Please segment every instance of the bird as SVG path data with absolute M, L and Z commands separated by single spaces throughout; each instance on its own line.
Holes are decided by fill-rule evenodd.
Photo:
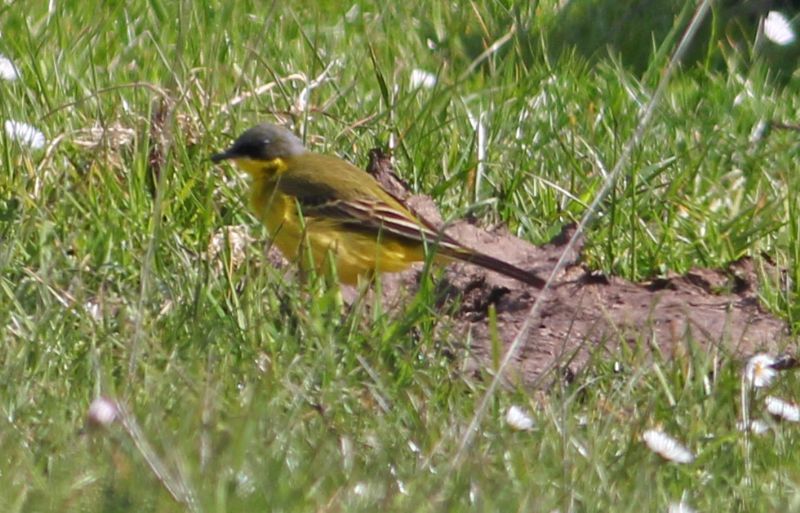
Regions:
M 330 254 L 339 282 L 353 285 L 382 273 L 402 272 L 415 262 L 425 261 L 427 252 L 433 252 L 433 260 L 441 262 L 461 261 L 477 265 L 537 288 L 543 288 L 544 280 L 532 273 L 502 260 L 482 253 L 465 246 L 414 213 L 402 200 L 386 191 L 369 173 L 338 157 L 309 151 L 298 137 L 286 128 L 264 122 L 247 129 L 225 150 L 210 157 L 214 164 L 230 160 L 250 177 L 250 203 L 257 217 L 264 223 L 274 243 L 288 260 L 312 265 L 319 272 L 325 271 Z

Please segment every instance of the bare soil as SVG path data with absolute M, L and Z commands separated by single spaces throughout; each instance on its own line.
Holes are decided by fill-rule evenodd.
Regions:
M 574 377 L 592 356 L 600 359 L 627 344 L 633 351 L 657 351 L 667 358 L 687 350 L 689 342 L 701 350 L 738 358 L 763 350 L 774 352 L 785 348 L 788 342 L 787 324 L 764 310 L 758 300 L 758 276 L 752 259 L 742 259 L 723 270 L 695 269 L 684 275 L 638 283 L 590 271 L 581 265 L 582 242 L 580 240 L 567 259 L 568 264 L 545 292 L 475 266 L 460 263 L 448 266 L 439 288 L 441 292 L 442 332 L 468 342 L 464 348 L 463 360 L 468 371 L 479 373 L 496 363 L 498 338 L 504 352 L 519 333 L 535 301 L 540 298 L 542 302 L 514 358 L 509 377 L 528 386 L 546 386 L 555 378 Z M 511 235 L 503 228 L 483 229 L 467 221 L 459 221 L 443 228 L 447 233 L 466 246 L 505 260 L 547 279 L 575 229 L 570 225 L 548 244 L 538 247 Z M 378 150 L 372 150 L 369 170 L 389 192 L 404 200 L 418 215 L 441 227 L 441 217 L 433 201 L 426 196 L 410 195 L 405 184 L 394 175 L 389 159 Z M 418 289 L 422 265 L 405 272 L 384 276 L 382 281 L 384 305 L 401 302 Z M 496 321 L 489 322 L 491 308 L 496 314 Z

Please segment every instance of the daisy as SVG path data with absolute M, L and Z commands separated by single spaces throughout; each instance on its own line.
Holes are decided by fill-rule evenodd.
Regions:
M 529 431 L 533 429 L 534 425 L 533 419 L 521 408 L 513 404 L 507 411 L 505 419 L 507 424 L 514 430 L 521 431 Z
M 800 409 L 797 405 L 776 397 L 769 396 L 765 398 L 765 402 L 767 410 L 771 415 L 790 422 L 800 422 Z
M 762 420 L 758 419 L 754 419 L 756 420 L 751 420 L 749 426 L 749 431 L 757 435 L 762 435 L 767 433 L 770 428 L 768 424 Z M 748 430 L 747 427 L 743 421 L 739 421 L 737 424 L 737 429 L 743 432 Z
M 4 127 L 7 137 L 14 140 L 23 145 L 29 146 L 32 149 L 37 150 L 44 147 L 46 140 L 44 134 L 36 128 L 28 124 L 22 122 L 11 120 L 5 120 Z
M 421 87 L 429 89 L 433 88 L 436 85 L 437 79 L 436 75 L 427 71 L 419 69 L 413 69 L 410 78 L 411 87 L 415 89 Z
M 749 359 L 745 367 L 745 379 L 750 386 L 756 388 L 764 388 L 770 386 L 776 378 L 778 373 L 774 367 L 776 360 L 771 356 L 765 353 L 758 353 Z
M 19 72 L 17 68 L 11 60 L 4 55 L 0 54 L 0 79 L 11 81 L 16 81 L 19 77 Z
M 687 464 L 693 462 L 695 457 L 690 450 L 675 439 L 660 430 L 652 429 L 644 432 L 642 438 L 649 449 L 663 457 L 665 459 L 677 463 Z
M 97 428 L 105 428 L 109 426 L 117 420 L 119 414 L 119 410 L 116 402 L 106 397 L 100 396 L 93 401 L 89 407 L 87 414 L 87 421 L 90 426 Z
M 695 513 L 695 510 L 693 508 L 683 501 L 676 503 L 671 503 L 668 508 L 668 513 Z
M 783 46 L 789 45 L 795 41 L 796 37 L 791 25 L 784 15 L 777 11 L 770 11 L 767 15 L 764 21 L 764 34 L 769 40 L 778 45 Z

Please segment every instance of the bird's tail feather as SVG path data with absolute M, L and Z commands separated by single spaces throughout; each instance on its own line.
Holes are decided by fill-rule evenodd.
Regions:
M 514 279 L 540 289 L 544 287 L 546 281 L 532 273 L 501 260 L 472 250 L 457 248 L 459 249 L 452 249 L 445 246 L 440 249 L 441 254 L 447 257 L 477 265 L 500 274 Z

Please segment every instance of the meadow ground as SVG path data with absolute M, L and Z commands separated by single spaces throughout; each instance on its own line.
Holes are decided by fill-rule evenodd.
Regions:
M 214 167 L 207 158 L 256 121 L 290 122 L 316 151 L 335 153 L 364 167 L 370 147 L 392 145 L 398 174 L 416 191 L 432 195 L 447 219 L 473 215 L 484 225 L 501 222 L 521 238 L 540 244 L 586 213 L 633 133 L 692 11 L 685 9 L 661 39 L 639 39 L 654 50 L 635 69 L 597 47 L 597 55 L 554 51 L 550 42 L 570 36 L 556 2 L 437 2 L 173 2 L 135 0 L 117 3 L 7 2 L 0 8 L 0 96 L 4 129 L 0 196 L 0 510 L 7 512 L 72 511 L 662 511 L 681 501 L 700 511 L 800 511 L 799 428 L 765 414 L 766 395 L 792 400 L 800 394 L 798 379 L 789 372 L 766 388 L 742 393 L 742 363 L 724 353 L 702 351 L 689 338 L 676 358 L 659 357 L 643 338 L 639 349 L 596 359 L 572 381 L 543 392 L 504 387 L 492 394 L 471 444 L 461 446 L 494 372 L 487 367 L 482 380 L 461 371 L 465 340 L 443 335 L 433 287 L 424 285 L 399 315 L 344 308 L 339 292 L 321 279 L 302 283 L 269 265 L 267 233 L 247 211 L 244 180 L 228 166 Z M 586 265 L 636 281 L 699 267 L 721 268 L 746 255 L 784 271 L 761 276 L 759 293 L 763 306 L 794 328 L 800 251 L 797 80 L 758 59 L 751 39 L 725 38 L 731 25 L 713 14 L 712 34 L 699 34 L 690 60 L 673 75 L 642 138 L 587 229 Z M 107 426 L 86 426 L 88 407 L 99 395 L 118 399 L 125 409 Z M 655 428 L 671 434 L 692 453 L 676 452 L 686 463 L 668 462 L 648 449 Z M 746 435 L 737 426 L 745 413 L 765 423 L 766 435 Z

